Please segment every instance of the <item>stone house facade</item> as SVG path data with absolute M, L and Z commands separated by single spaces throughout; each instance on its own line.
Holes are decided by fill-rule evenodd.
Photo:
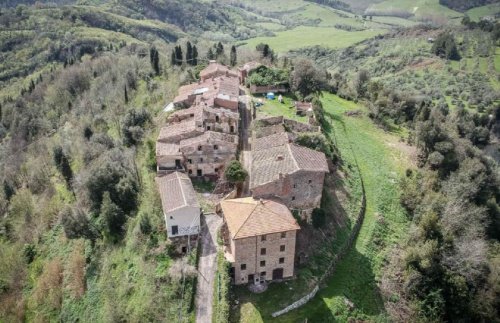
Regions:
M 296 234 L 300 227 L 286 206 L 278 202 L 270 200 L 257 200 L 249 197 L 237 199 L 225 200 L 220 203 L 220 207 L 224 220 L 222 235 L 223 236 L 225 257 L 231 264 L 231 274 L 234 284 L 257 283 L 272 280 L 278 280 L 293 277 L 294 273 L 295 255 Z
M 254 198 L 277 198 L 290 208 L 309 212 L 320 206 L 325 174 L 329 172 L 327 161 L 324 153 L 291 143 L 287 143 L 287 134 L 275 134 L 272 142 L 283 143 L 280 145 L 265 144 L 266 137 L 262 137 L 258 139 L 264 143 L 256 143 L 255 147 L 252 152 L 252 168 L 250 180 L 250 189 Z

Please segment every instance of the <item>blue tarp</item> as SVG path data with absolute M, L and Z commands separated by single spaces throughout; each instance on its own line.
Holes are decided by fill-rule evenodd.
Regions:
M 272 92 L 268 92 L 266 97 L 268 98 L 266 99 L 274 100 L 275 98 L 275 94 Z

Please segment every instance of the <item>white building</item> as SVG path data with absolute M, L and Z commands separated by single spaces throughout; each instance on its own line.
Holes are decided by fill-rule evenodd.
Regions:
M 155 177 L 160 194 L 166 225 L 168 237 L 172 238 L 198 234 L 200 230 L 200 217 L 201 209 L 195 192 L 190 179 L 185 173 L 175 172 L 164 176 Z

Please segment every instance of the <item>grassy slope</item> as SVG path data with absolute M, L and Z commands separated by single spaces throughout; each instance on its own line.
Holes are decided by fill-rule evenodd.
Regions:
M 294 49 L 310 46 L 318 45 L 330 48 L 344 48 L 359 42 L 365 39 L 370 38 L 383 33 L 383 30 L 370 30 L 350 32 L 333 28 L 305 26 L 300 26 L 293 29 L 281 32 L 276 32 L 276 37 L 259 37 L 250 39 L 244 42 L 247 47 L 254 48 L 258 44 L 263 42 L 268 44 L 277 52 L 282 53 Z
M 351 159 L 353 155 L 348 152 L 351 144 L 356 157 L 365 183 L 367 202 L 366 217 L 355 245 L 338 267 L 336 272 L 327 283 L 327 288 L 321 290 L 315 299 L 302 308 L 282 317 L 278 321 L 287 322 L 307 318 L 311 321 L 345 321 L 351 316 L 375 320 L 384 318 L 383 303 L 376 284 L 376 279 L 380 274 L 384 251 L 380 252 L 372 242 L 380 237 L 382 245 L 389 245 L 403 237 L 408 223 L 404 212 L 399 203 L 396 179 L 411 163 L 403 152 L 395 148 L 398 144 L 398 136 L 384 132 L 378 128 L 366 117 L 346 117 L 344 111 L 363 109 L 362 107 L 327 93 L 322 100 L 325 110 L 332 117 L 337 144 L 345 159 Z M 353 313 L 347 313 L 344 302 L 344 295 L 357 306 Z M 382 217 L 387 225 L 387 229 L 380 225 Z
M 484 6 L 474 8 L 467 11 L 466 14 L 474 21 L 478 21 L 482 18 L 480 17 L 489 16 L 493 16 L 498 13 L 500 13 L 500 3 L 495 3 L 497 4 L 492 4 Z
M 313 300 L 303 307 L 273 320 L 269 314 L 281 308 L 282 298 L 289 299 L 288 304 L 299 298 L 300 292 L 296 290 L 294 281 L 281 285 L 271 285 L 270 290 L 260 296 L 253 296 L 244 303 L 239 314 L 241 322 L 266 322 L 270 321 L 285 322 L 303 322 L 306 318 L 312 322 L 347 321 L 348 317 L 353 317 L 376 320 L 384 318 L 383 303 L 376 284 L 387 248 L 404 236 L 408 223 L 404 212 L 399 203 L 396 180 L 411 163 L 406 153 L 396 147 L 404 147 L 398 142 L 402 132 L 397 134 L 384 132 L 375 126 L 366 116 L 358 117 L 346 117 L 343 112 L 351 110 L 361 110 L 366 112 L 363 107 L 341 99 L 331 94 L 325 94 L 322 100 L 326 112 L 332 123 L 334 131 L 330 133 L 339 149 L 346 164 L 354 165 L 356 155 L 366 187 L 367 199 L 366 218 L 354 247 L 339 265 L 336 272 L 327 282 L 327 287 L 321 290 Z M 345 295 L 357 306 L 354 312 L 349 313 L 344 302 Z M 388 227 L 382 225 L 382 218 Z M 243 288 L 241 293 L 249 293 Z M 378 245 L 373 245 L 376 240 Z
M 462 14 L 439 4 L 439 0 L 387 0 L 380 3 L 373 5 L 369 8 L 385 10 L 390 9 L 400 9 L 405 10 L 409 12 L 414 13 L 417 18 L 423 15 L 438 15 L 445 16 L 449 18 L 454 18 L 461 17 Z

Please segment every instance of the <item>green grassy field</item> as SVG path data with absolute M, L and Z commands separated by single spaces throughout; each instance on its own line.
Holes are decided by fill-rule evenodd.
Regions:
M 249 48 L 253 48 L 260 43 L 268 43 L 277 53 L 283 53 L 293 49 L 318 45 L 331 48 L 344 48 L 364 40 L 386 32 L 382 29 L 376 30 L 368 30 L 351 32 L 327 27 L 320 27 L 300 26 L 293 29 L 276 33 L 276 37 L 259 37 L 246 40 L 243 44 Z
M 307 123 L 308 118 L 305 116 L 298 116 L 295 109 L 293 100 L 288 96 L 283 96 L 283 103 L 279 103 L 277 99 L 272 100 L 268 100 L 262 97 L 255 97 L 254 100 L 262 99 L 264 104 L 257 108 L 258 116 L 280 116 L 282 115 L 287 118 L 295 120 L 301 122 Z
M 500 3 L 494 3 L 496 4 L 492 4 L 484 6 L 474 8 L 467 11 L 466 13 L 470 18 L 471 20 L 475 21 L 479 21 L 482 17 L 487 16 L 493 16 L 498 13 L 500 13 Z
M 306 318 L 311 322 L 345 322 L 351 317 L 373 321 L 386 321 L 383 304 L 377 285 L 377 280 L 380 276 L 383 262 L 388 248 L 403 237 L 408 226 L 406 215 L 399 203 L 397 180 L 404 170 L 412 165 L 407 153 L 412 150 L 398 141 L 405 132 L 388 133 L 376 127 L 366 115 L 366 108 L 331 94 L 325 94 L 322 100 L 327 118 L 331 121 L 332 127 L 329 132 L 341 153 L 344 163 L 354 165 L 357 159 L 365 184 L 367 201 L 366 217 L 355 245 L 339 265 L 336 272 L 327 282 L 327 287 L 320 290 L 317 296 L 303 307 L 275 319 L 269 316 L 274 311 L 279 310 L 284 298 L 289 300 L 288 305 L 300 297 L 295 282 L 279 285 L 271 285 L 271 289 L 260 295 L 253 295 L 243 303 L 238 315 L 241 322 L 303 322 Z M 363 110 L 363 116 L 347 117 L 344 113 L 351 110 Z M 353 302 L 356 309 L 349 313 L 344 301 L 344 296 Z
M 368 9 L 380 10 L 382 11 L 396 9 L 404 10 L 414 14 L 418 18 L 427 15 L 435 15 L 444 16 L 448 18 L 458 18 L 464 15 L 439 4 L 439 0 L 387 0 L 373 5 Z

